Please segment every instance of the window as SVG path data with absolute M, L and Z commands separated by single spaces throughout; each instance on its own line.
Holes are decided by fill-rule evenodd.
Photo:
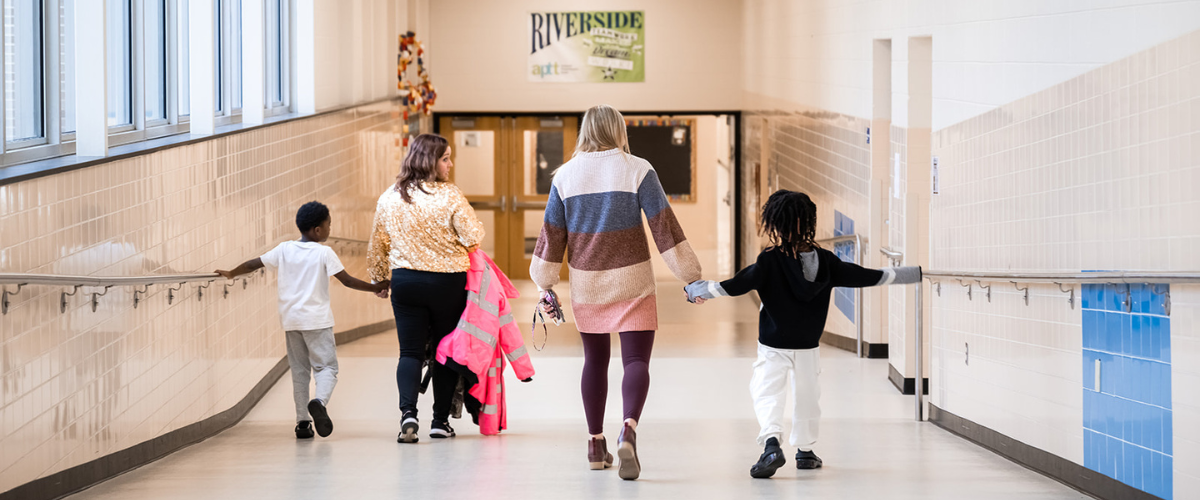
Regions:
M 75 17 L 74 0 L 63 0 L 60 6 L 60 19 L 59 26 L 61 82 L 60 99 L 62 103 L 61 124 L 61 131 L 64 134 L 75 132 L 75 99 L 75 45 L 74 41 Z
M 133 124 L 133 97 L 132 22 L 132 0 L 109 0 L 107 4 L 106 20 L 107 24 L 107 47 L 108 123 L 109 127 L 122 127 Z
M 179 116 L 185 116 L 190 115 L 190 79 L 189 38 L 189 0 L 178 0 L 176 10 L 177 27 L 176 32 L 177 62 L 178 76 Z
M 241 0 L 214 0 L 215 30 L 215 87 L 216 111 L 218 115 L 233 115 L 239 113 L 242 103 L 242 66 Z
M 189 3 L 196 0 L 107 0 L 103 6 L 88 0 L 0 0 L 3 79 L 0 84 L 3 93 L 0 112 L 0 167 L 73 153 L 78 128 L 76 91 L 103 81 L 109 145 L 115 146 L 187 131 L 190 112 Z M 199 0 L 205 9 L 212 5 L 214 17 L 214 94 L 219 125 L 239 122 L 243 105 L 243 0 Z M 288 0 L 264 0 L 264 21 L 265 77 L 262 90 L 268 115 L 289 112 L 289 57 Z M 86 73 L 76 74 L 79 60 L 75 49 L 77 22 L 105 29 L 104 59 L 81 65 Z M 79 15 L 82 7 L 96 8 L 95 14 Z
M 241 108 L 243 103 L 242 96 L 243 88 L 242 67 L 243 63 L 242 52 L 242 0 L 227 0 L 228 7 L 226 36 L 229 41 L 227 45 L 229 52 L 229 67 L 231 108 L 236 110 Z
M 28 143 L 44 138 L 44 95 L 43 76 L 44 70 L 42 4 L 41 0 L 4 0 L 4 62 L 5 138 L 11 143 Z
M 167 67 L 166 0 L 144 0 L 143 5 L 144 39 L 145 117 L 147 125 L 160 124 L 168 118 L 167 99 Z
M 266 39 L 265 60 L 266 64 L 265 79 L 265 101 L 267 108 L 286 107 L 285 88 L 286 76 L 286 21 L 285 0 L 266 0 L 265 5 L 265 31 Z

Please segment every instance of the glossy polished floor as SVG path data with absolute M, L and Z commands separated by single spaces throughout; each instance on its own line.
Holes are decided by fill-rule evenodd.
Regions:
M 886 360 L 862 360 L 832 347 L 822 347 L 822 438 L 816 449 L 826 466 L 817 471 L 797 471 L 791 461 L 770 480 L 751 480 L 747 470 L 760 451 L 754 444 L 757 428 L 746 387 L 755 346 L 756 306 L 747 298 L 717 300 L 699 307 L 685 303 L 673 282 L 660 284 L 660 327 L 652 363 L 652 387 L 638 435 L 643 474 L 637 482 L 620 481 L 615 470 L 589 471 L 585 459 L 586 430 L 578 389 L 582 361 L 580 343 L 572 325 L 552 327 L 546 350 L 532 353 L 537 374 L 529 385 L 508 380 L 509 429 L 498 437 L 481 437 L 468 419 L 453 422 L 460 436 L 450 440 L 423 439 L 416 446 L 395 443 L 399 417 L 394 382 L 396 339 L 391 331 L 339 347 L 340 380 L 329 409 L 336 429 L 329 438 L 297 442 L 292 435 L 290 381 L 286 374 L 243 422 L 217 436 L 73 496 L 80 499 L 181 498 L 527 498 L 913 498 L 1088 498 L 1081 494 L 926 423 L 911 421 L 911 399 L 899 395 L 886 379 Z M 620 359 L 612 360 L 607 430 L 613 452 L 620 415 Z M 532 285 L 521 283 L 525 295 L 515 307 L 522 316 L 532 309 Z M 427 421 L 431 400 L 425 397 L 421 410 Z M 528 341 L 529 323 L 521 325 Z

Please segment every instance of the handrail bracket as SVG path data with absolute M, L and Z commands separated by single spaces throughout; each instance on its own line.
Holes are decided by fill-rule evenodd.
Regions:
M 18 283 L 15 291 L 11 292 L 8 291 L 6 286 L 3 288 L 2 299 L 0 299 L 0 304 L 2 304 L 2 312 L 5 316 L 8 312 L 10 304 L 9 297 L 10 295 L 14 295 L 20 292 L 23 286 L 24 286 L 28 283 Z

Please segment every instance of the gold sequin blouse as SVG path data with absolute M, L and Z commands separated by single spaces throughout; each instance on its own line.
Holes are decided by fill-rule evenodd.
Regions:
M 370 278 L 377 282 L 391 279 L 391 270 L 398 268 L 444 273 L 465 272 L 470 268 L 468 248 L 479 245 L 484 237 L 484 229 L 466 198 L 454 184 L 440 182 L 426 182 L 421 185 L 428 193 L 414 187 L 410 188 L 411 203 L 406 203 L 394 186 L 390 187 L 378 200 L 373 229 L 368 248 L 367 262 Z

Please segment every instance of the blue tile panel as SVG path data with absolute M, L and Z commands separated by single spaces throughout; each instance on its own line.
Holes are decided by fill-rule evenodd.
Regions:
M 1173 473 L 1170 332 L 1170 318 L 1166 315 L 1165 306 L 1169 285 L 1084 285 L 1081 294 L 1083 321 L 1083 412 L 1085 466 L 1161 498 L 1172 499 Z M 1096 361 L 1100 364 L 1099 388 L 1096 383 Z
M 855 322 L 855 295 L 852 289 L 846 288 L 834 288 L 834 302 L 839 311 L 853 323 Z M 854 221 L 840 212 L 835 210 L 835 219 L 834 236 L 854 235 Z M 843 262 L 856 262 L 854 242 L 845 242 L 834 245 L 833 251 Z

